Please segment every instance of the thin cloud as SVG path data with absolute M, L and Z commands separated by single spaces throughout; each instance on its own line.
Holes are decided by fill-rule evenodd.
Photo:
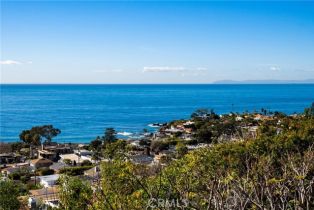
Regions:
M 13 60 L 3 60 L 5 61 L 0 61 L 0 64 L 3 65 L 18 65 L 23 64 L 21 62 Z
M 150 73 L 148 72 L 185 72 L 186 70 L 186 68 L 182 67 L 175 67 L 163 66 L 159 66 L 157 67 L 144 67 L 143 70 L 144 74 L 146 72 Z
M 182 75 L 180 76 L 191 73 L 199 75 L 200 73 L 208 71 L 206 70 L 208 69 L 204 67 L 200 67 L 193 69 L 191 69 L 179 66 L 172 67 L 166 66 L 156 66 L 152 67 L 143 67 L 143 73 L 179 73 Z
M 268 68 L 272 71 L 280 71 L 282 69 L 280 67 L 276 66 L 271 66 Z
M 30 61 L 24 62 L 13 60 L 2 60 L 4 61 L 0 61 L 0 65 L 18 65 L 27 64 L 31 64 L 34 62 Z

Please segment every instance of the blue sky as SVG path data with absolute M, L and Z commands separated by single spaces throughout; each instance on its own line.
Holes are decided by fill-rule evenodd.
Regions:
M 33 1 L 6 1 L 1 2 L 1 83 L 208 83 L 218 80 L 263 80 L 267 79 L 300 80 L 314 78 L 314 2 L 204 2 L 174 1 L 150 2 L 66 1 L 45 2 Z

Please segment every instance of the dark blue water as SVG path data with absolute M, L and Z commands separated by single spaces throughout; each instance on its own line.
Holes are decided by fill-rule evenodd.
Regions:
M 87 142 L 102 134 L 105 127 L 113 127 L 120 132 L 139 132 L 149 124 L 156 122 L 164 122 L 176 119 L 188 118 L 193 111 L 199 108 L 212 108 L 219 113 L 251 111 L 258 110 L 265 108 L 273 111 L 277 110 L 290 114 L 295 112 L 300 113 L 314 101 L 314 85 L 298 85 L 291 85 L 1 85 L 1 107 L 0 114 L 1 120 L 0 141 L 17 141 L 20 131 L 36 125 L 51 124 L 62 130 L 62 134 L 55 139 L 61 142 Z

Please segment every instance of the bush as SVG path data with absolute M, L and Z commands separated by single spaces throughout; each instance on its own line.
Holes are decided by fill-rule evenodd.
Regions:
M 197 140 L 193 139 L 191 140 L 187 140 L 186 143 L 188 145 L 197 145 L 198 144 Z
M 85 170 L 91 169 L 94 166 L 92 165 L 88 166 L 82 166 L 72 167 L 68 167 L 60 169 L 59 173 L 62 174 L 66 174 L 72 176 L 81 175 L 83 174 Z
M 63 162 L 67 165 L 71 165 L 72 163 L 73 162 L 69 159 L 64 159 Z
M 21 176 L 21 174 L 17 172 L 16 172 L 9 174 L 8 177 L 13 180 L 20 180 Z
M 8 175 L 8 177 L 12 180 L 20 180 L 24 183 L 28 181 L 30 179 L 30 175 L 31 176 L 29 171 L 27 170 L 21 169 Z
M 92 165 L 92 162 L 88 160 L 84 160 L 83 162 L 82 160 L 81 166 L 88 166 Z
M 169 148 L 169 142 L 168 142 L 157 140 L 153 141 L 152 140 L 151 147 L 152 151 L 157 152 L 161 152 L 159 151 L 165 150 Z
M 39 169 L 39 174 L 42 176 L 50 175 L 54 174 L 54 170 L 49 168 L 43 168 Z

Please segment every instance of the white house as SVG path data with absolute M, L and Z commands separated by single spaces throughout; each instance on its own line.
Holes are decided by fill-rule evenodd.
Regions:
M 73 163 L 76 162 L 74 163 L 78 163 L 77 164 L 82 162 L 82 160 L 80 156 L 76 154 L 62 154 L 64 155 L 60 155 L 61 160 L 59 161 L 64 162 L 64 160 L 69 160 Z
M 74 153 L 81 156 L 90 156 L 94 153 L 92 151 L 86 150 L 82 149 L 84 150 L 74 150 Z
M 59 174 L 52 174 L 54 175 L 41 176 L 39 177 L 40 181 L 40 184 L 44 186 L 45 187 L 50 187 L 56 184 L 56 182 L 58 179 L 59 178 Z

